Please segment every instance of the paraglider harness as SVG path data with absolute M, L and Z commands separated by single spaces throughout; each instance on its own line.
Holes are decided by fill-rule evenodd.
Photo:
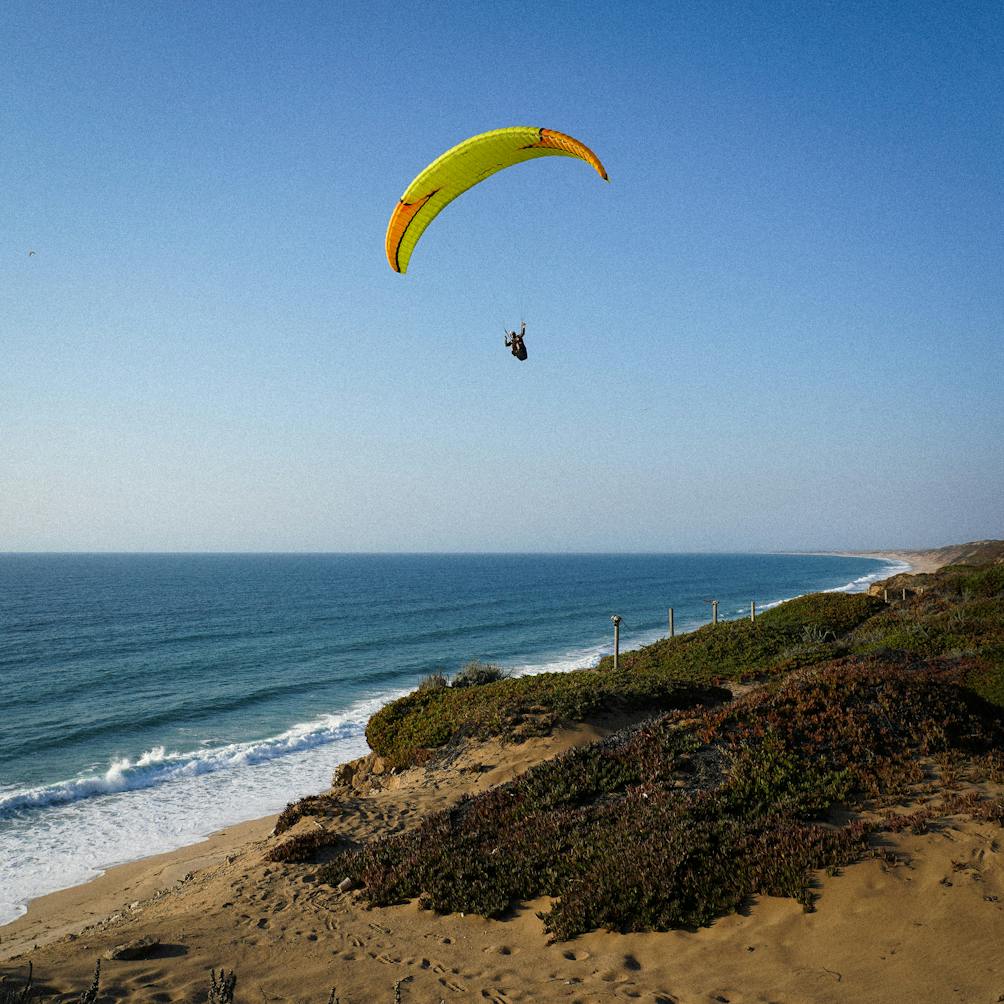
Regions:
M 519 360 L 524 361 L 527 359 L 527 352 L 524 343 L 524 338 L 526 325 L 524 320 L 521 324 L 519 333 L 506 329 L 505 345 L 510 348 L 513 355 Z

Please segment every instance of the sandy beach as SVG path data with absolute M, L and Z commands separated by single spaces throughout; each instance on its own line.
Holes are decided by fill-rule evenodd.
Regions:
M 874 558 L 900 562 L 907 564 L 911 573 L 920 574 L 933 572 L 947 563 L 933 553 L 921 551 L 880 551 L 878 552 L 846 552 L 856 556 Z
M 203 999 L 209 970 L 225 966 L 238 972 L 238 999 L 325 1001 L 333 986 L 343 1002 L 391 1001 L 393 983 L 402 980 L 402 1000 L 577 1001 L 590 1004 L 629 999 L 697 1004 L 701 1002 L 839 1002 L 996 1001 L 1004 991 L 1004 964 L 998 948 L 1004 935 L 1004 856 L 997 827 L 955 818 L 932 834 L 899 836 L 888 846 L 906 863 L 896 866 L 872 859 L 820 880 L 818 909 L 808 915 L 792 900 L 763 897 L 746 910 L 698 931 L 623 935 L 598 932 L 550 945 L 536 914 L 548 901 L 527 902 L 503 922 L 461 915 L 438 916 L 413 904 L 368 910 L 355 892 L 341 893 L 311 883 L 309 866 L 276 865 L 266 861 L 272 820 L 255 821 L 171 854 L 112 869 L 96 881 L 34 901 L 27 915 L 2 930 L 3 973 L 12 974 L 30 957 L 43 990 L 70 994 L 88 985 L 95 960 L 123 943 L 150 936 L 161 943 L 147 960 L 102 962 L 103 985 L 111 999 L 173 1001 Z M 413 769 L 395 777 L 387 788 L 341 798 L 345 835 L 354 840 L 401 828 L 423 813 L 499 781 L 573 744 L 593 740 L 605 730 L 586 727 L 506 749 L 494 743 L 472 749 L 446 770 Z
M 40 992 L 74 998 L 88 983 L 101 957 L 103 999 L 167 1002 L 205 999 L 210 968 L 237 970 L 237 1000 L 324 1002 L 334 988 L 342 1004 L 393 1000 L 396 982 L 403 1001 L 567 1001 L 588 1004 L 633 999 L 676 1004 L 844 1002 L 993 1002 L 1004 999 L 1004 854 L 999 827 L 953 815 L 925 834 L 888 835 L 885 855 L 818 878 L 818 908 L 807 914 L 794 900 L 760 897 L 746 909 L 699 930 L 624 935 L 597 931 L 550 945 L 537 913 L 549 904 L 543 899 L 523 904 L 501 922 L 464 914 L 438 915 L 411 903 L 374 910 L 356 893 L 316 884 L 313 865 L 273 864 L 266 855 L 282 838 L 272 837 L 275 816 L 244 823 L 177 851 L 112 868 L 94 881 L 34 900 L 25 915 L 0 929 L 0 975 L 19 976 L 31 960 Z M 409 828 L 426 814 L 492 787 L 569 748 L 601 738 L 629 722 L 623 718 L 597 721 L 510 746 L 496 741 L 468 745 L 444 764 L 389 773 L 374 755 L 364 758 L 353 780 L 331 790 L 323 813 L 302 818 L 290 833 L 335 827 L 348 846 Z M 145 959 L 106 960 L 115 947 L 143 938 L 158 942 Z M 907 561 L 918 571 L 934 570 L 913 552 L 881 552 L 873 555 Z M 985 794 L 1001 795 L 1002 786 L 984 783 Z
M 1004 861 L 995 827 L 956 820 L 934 835 L 898 837 L 893 848 L 911 863 L 898 867 L 870 860 L 822 881 L 818 910 L 808 915 L 793 901 L 762 898 L 747 911 L 695 932 L 634 935 L 595 933 L 550 946 L 535 914 L 547 901 L 527 903 L 505 922 L 422 911 L 416 904 L 367 910 L 357 895 L 313 886 L 307 867 L 271 864 L 266 860 L 273 818 L 248 823 L 176 852 L 111 869 L 94 882 L 35 900 L 26 915 L 4 929 L 0 949 L 7 974 L 29 956 L 46 989 L 65 992 L 87 985 L 96 959 L 120 944 L 142 937 L 155 937 L 161 945 L 146 961 L 104 961 L 103 984 L 115 999 L 195 1000 L 211 967 L 235 967 L 241 985 L 274 1000 L 323 1000 L 334 986 L 343 1001 L 390 1001 L 392 983 L 405 979 L 404 1000 L 587 1001 L 638 999 L 687 1002 L 710 1001 L 995 1001 L 1004 988 L 1004 965 L 997 950 L 1004 933 Z M 365 795 L 342 796 L 346 834 L 355 840 L 407 826 L 410 819 L 503 780 L 548 756 L 600 736 L 609 729 L 585 727 L 511 748 L 492 743 L 473 748 L 446 770 L 411 769 Z
M 981 555 L 981 560 L 986 560 L 991 550 L 999 550 L 992 547 L 994 542 L 978 541 L 963 545 L 952 545 L 936 549 L 838 552 L 849 556 L 875 558 L 907 563 L 912 574 L 929 574 L 949 564 L 965 561 L 970 556 Z

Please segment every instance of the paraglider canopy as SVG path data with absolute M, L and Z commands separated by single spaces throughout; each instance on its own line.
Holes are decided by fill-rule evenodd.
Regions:
M 391 216 L 386 234 L 386 254 L 391 268 L 400 273 L 406 272 L 411 255 L 419 239 L 433 219 L 454 199 L 484 179 L 505 168 L 537 157 L 557 155 L 580 159 L 591 165 L 603 180 L 609 180 L 606 170 L 596 155 L 581 142 L 563 133 L 536 127 L 509 127 L 488 132 L 471 137 L 443 154 L 421 172 L 408 187 Z

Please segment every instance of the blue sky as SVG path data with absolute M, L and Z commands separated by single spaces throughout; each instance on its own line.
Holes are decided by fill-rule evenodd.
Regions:
M 130 3 L 46 4 L 7 2 L 0 19 L 0 550 L 734 550 L 927 546 L 1004 534 L 1004 12 L 999 4 L 650 4 Z M 451 205 L 426 232 L 404 277 L 387 268 L 383 233 L 396 200 L 418 170 L 448 147 L 479 131 L 515 124 L 552 127 L 582 139 L 605 161 L 609 186 L 578 161 L 550 157 L 498 174 Z M 529 360 L 520 364 L 504 350 L 501 329 L 526 317 Z

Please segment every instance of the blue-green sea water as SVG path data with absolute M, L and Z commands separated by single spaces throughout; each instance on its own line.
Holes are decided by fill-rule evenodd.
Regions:
M 366 751 L 364 728 L 369 714 L 437 668 L 452 672 L 471 659 L 500 663 L 518 674 L 593 665 L 612 646 L 611 614 L 622 616 L 621 649 L 639 646 L 666 633 L 667 607 L 674 607 L 678 631 L 709 620 L 711 598 L 720 600 L 720 617 L 741 617 L 754 599 L 762 607 L 812 590 L 859 590 L 897 569 L 876 559 L 812 555 L 681 555 L 0 555 L 0 923 L 12 919 L 37 895 L 84 881 L 111 864 L 182 846 L 218 828 L 280 810 L 289 800 L 327 787 L 334 767 Z

